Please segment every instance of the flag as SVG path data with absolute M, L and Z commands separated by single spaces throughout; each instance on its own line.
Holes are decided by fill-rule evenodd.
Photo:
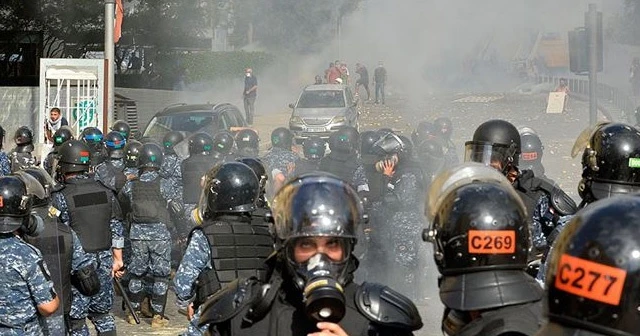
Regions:
M 121 36 L 122 31 L 121 30 L 122 23 L 124 14 L 124 10 L 122 0 L 116 0 L 115 17 L 114 38 L 114 43 L 118 42 Z

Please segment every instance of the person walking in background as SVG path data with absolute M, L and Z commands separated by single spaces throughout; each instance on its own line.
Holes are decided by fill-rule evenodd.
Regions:
M 387 73 L 382 61 L 380 61 L 377 67 L 374 72 L 375 96 L 376 97 L 375 104 L 380 103 L 385 104 L 385 100 L 384 89 L 387 78 Z
M 358 80 L 356 82 L 356 93 L 360 94 L 359 93 L 359 89 L 361 85 L 365 88 L 367 95 L 367 101 L 371 100 L 370 99 L 369 80 L 369 76 L 367 68 L 359 63 L 356 63 L 356 72 L 359 76 Z
M 255 101 L 257 96 L 257 92 L 258 84 L 257 79 L 252 73 L 252 68 L 247 68 L 245 72 L 244 90 L 243 95 L 244 105 L 246 120 L 249 125 L 253 125 L 253 118 L 255 114 Z

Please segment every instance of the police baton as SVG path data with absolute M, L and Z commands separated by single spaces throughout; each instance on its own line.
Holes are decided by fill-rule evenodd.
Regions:
M 116 277 L 113 278 L 113 279 L 116 286 L 121 293 L 123 301 L 124 301 L 128 309 L 132 315 L 136 323 L 136 324 L 140 324 L 140 320 L 136 313 L 128 296 L 120 281 L 121 280 Z

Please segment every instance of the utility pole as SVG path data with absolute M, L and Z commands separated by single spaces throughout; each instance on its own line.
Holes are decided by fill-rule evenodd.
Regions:
M 589 64 L 589 97 L 590 125 L 595 125 L 597 121 L 597 77 L 599 57 L 600 57 L 598 50 L 598 13 L 596 8 L 596 4 L 589 4 L 585 20 L 585 25 L 587 29 Z
M 107 73 L 104 99 L 106 100 L 104 105 L 107 113 L 103 113 L 103 132 L 107 130 L 108 126 L 108 123 L 112 121 L 114 117 L 114 90 L 115 86 L 114 81 L 115 77 L 114 73 L 115 55 L 114 48 L 115 50 L 114 36 L 115 4 L 115 0 L 105 0 L 105 31 L 104 42 L 105 48 L 104 53 L 106 73 Z M 106 115 L 106 120 L 104 119 Z

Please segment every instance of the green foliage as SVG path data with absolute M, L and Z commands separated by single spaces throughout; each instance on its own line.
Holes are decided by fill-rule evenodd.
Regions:
M 158 66 L 168 75 L 174 77 L 178 77 L 183 74 L 187 83 L 195 83 L 204 81 L 234 79 L 239 78 L 244 75 L 244 71 L 248 66 L 258 73 L 274 62 L 274 57 L 270 54 L 262 52 L 254 52 L 235 51 L 231 52 L 209 52 L 177 53 L 167 54 L 157 57 Z

